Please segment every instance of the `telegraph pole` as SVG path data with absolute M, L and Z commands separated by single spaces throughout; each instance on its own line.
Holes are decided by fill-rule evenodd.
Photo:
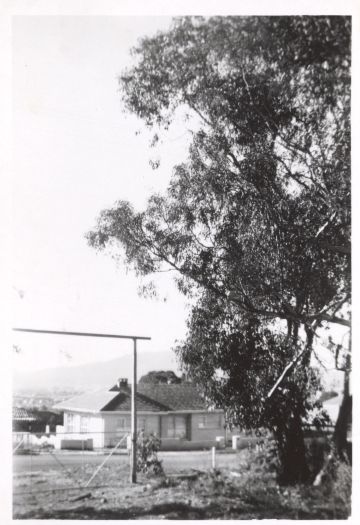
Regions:
M 131 450 L 130 473 L 130 479 L 131 483 L 136 483 L 136 463 L 137 431 L 137 422 L 136 399 L 137 377 L 137 341 L 135 337 L 133 340 L 133 373 L 131 393 Z

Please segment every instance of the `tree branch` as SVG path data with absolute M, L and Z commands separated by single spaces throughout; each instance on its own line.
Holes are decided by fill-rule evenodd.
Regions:
M 305 346 L 303 350 L 286 366 L 281 374 L 267 395 L 267 399 L 270 399 L 273 394 L 285 377 L 292 367 L 294 367 L 299 360 L 309 348 L 308 346 Z

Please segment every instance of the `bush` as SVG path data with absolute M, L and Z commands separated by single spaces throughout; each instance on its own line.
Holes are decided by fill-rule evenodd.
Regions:
M 162 463 L 158 458 L 157 454 L 159 450 L 161 442 L 159 438 L 153 434 L 147 435 L 142 431 L 138 434 L 137 447 L 137 471 L 142 472 L 148 475 L 155 475 L 159 476 L 164 474 L 163 470 Z
M 348 461 L 344 461 L 335 455 L 330 462 L 323 480 L 324 490 L 329 498 L 332 500 L 335 506 L 343 509 L 349 517 L 351 510 L 352 475 L 352 468 Z
M 247 450 L 241 456 L 241 463 L 240 468 L 243 473 L 245 471 L 251 473 L 256 476 L 271 475 L 278 472 L 279 468 L 279 462 L 276 443 L 272 438 L 264 438 L 258 446 L 248 446 Z

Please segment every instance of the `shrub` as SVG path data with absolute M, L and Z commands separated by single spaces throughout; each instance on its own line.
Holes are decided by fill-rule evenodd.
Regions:
M 348 461 L 344 461 L 335 455 L 332 459 L 327 470 L 323 481 L 325 490 L 330 499 L 333 501 L 335 506 L 344 510 L 349 517 L 351 510 L 352 473 L 352 468 Z
M 158 458 L 157 454 L 159 450 L 161 442 L 159 438 L 153 434 L 147 435 L 142 431 L 138 434 L 137 447 L 137 471 L 142 472 L 148 475 L 164 475 L 162 463 Z
M 274 440 L 270 438 L 264 438 L 261 443 L 256 446 L 248 446 L 247 450 L 240 457 L 240 461 L 241 463 L 240 468 L 243 473 L 245 471 L 255 476 L 272 476 L 279 471 L 279 462 L 276 444 Z

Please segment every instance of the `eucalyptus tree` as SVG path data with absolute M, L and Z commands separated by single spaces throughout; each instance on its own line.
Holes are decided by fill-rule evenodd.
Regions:
M 95 230 L 87 234 L 90 244 L 99 249 L 110 245 L 120 251 L 126 264 L 140 275 L 149 275 L 167 269 L 176 271 L 178 288 L 197 302 L 189 320 L 189 336 L 178 351 L 185 367 L 197 359 L 198 344 L 203 344 L 195 335 L 199 323 L 221 331 L 222 312 L 232 313 L 238 331 L 218 346 L 209 345 L 209 356 L 222 355 L 222 366 L 231 361 L 233 335 L 239 350 L 246 352 L 242 337 L 250 325 L 265 364 L 269 352 L 275 361 L 265 383 L 276 398 L 291 374 L 310 373 L 310 355 L 319 326 L 339 324 L 350 327 L 350 53 L 351 21 L 346 17 L 186 17 L 175 20 L 170 30 L 142 39 L 133 51 L 134 65 L 119 78 L 125 108 L 136 115 L 154 132 L 154 143 L 165 134 L 179 111 L 186 114 L 192 137 L 187 157 L 181 164 L 174 166 L 167 192 L 151 196 L 145 210 L 135 211 L 129 202 L 119 201 L 110 209 L 102 211 Z M 298 392 L 302 396 L 302 407 L 294 401 L 292 411 L 286 413 L 300 424 L 311 388 L 303 377 Z M 209 362 L 202 352 L 198 380 Z M 276 340 L 272 325 L 284 328 Z M 242 374 L 251 376 L 253 369 L 242 366 Z M 238 409 L 231 412 L 235 423 L 240 417 Z M 238 381 L 238 393 L 242 395 L 244 382 Z M 222 305 L 216 318 L 213 305 Z M 262 396 L 256 402 L 260 412 L 262 409 Z M 302 478 L 301 468 L 296 475 Z

